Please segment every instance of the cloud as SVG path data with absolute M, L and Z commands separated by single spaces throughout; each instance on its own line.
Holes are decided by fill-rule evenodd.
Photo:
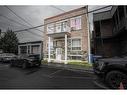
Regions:
M 32 24 L 32 26 L 35 26 L 40 25 L 44 23 L 44 19 L 49 17 L 63 13 L 65 10 L 65 12 L 81 7 L 85 6 L 83 5 L 78 6 L 70 5 L 71 6 L 66 5 L 62 6 L 64 5 L 55 6 L 58 8 L 56 8 L 52 6 L 45 6 L 47 5 L 39 6 L 30 6 L 32 5 L 28 6 L 23 5 L 21 6 L 7 6 L 10 8 L 17 14 L 27 21 L 28 23 Z M 3 15 L 7 17 L 7 18 L 0 16 L 0 28 L 5 32 L 8 27 L 15 31 L 16 30 L 24 29 L 27 28 L 31 27 L 30 25 L 25 22 L 18 17 L 16 16 L 5 7 L 4 6 L 0 6 L 0 15 L 2 14 Z M 26 40 L 26 39 L 30 41 L 37 40 L 42 40 L 42 38 L 29 32 L 24 31 L 22 32 L 21 32 L 17 34 L 20 40 L 20 42 L 22 42 Z M 34 29 L 31 29 L 33 30 L 29 30 L 31 31 L 38 34 L 39 35 L 43 35 L 43 33 L 41 33 L 41 32 Z M 103 7 L 101 6 L 89 6 L 89 10 L 95 9 L 99 7 Z M 92 23 L 92 15 L 91 13 L 90 18 L 91 27 L 93 26 Z M 44 31 L 42 26 L 38 29 Z M 6 18 L 12 19 L 11 21 Z M 61 9 L 63 10 L 60 10 Z M 12 21 L 13 20 L 15 21 Z

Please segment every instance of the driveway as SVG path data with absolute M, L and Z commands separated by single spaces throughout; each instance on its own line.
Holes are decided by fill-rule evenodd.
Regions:
M 45 65 L 44 67 L 42 66 L 39 68 L 34 68 L 36 67 L 25 69 L 24 69 L 16 67 L 10 67 L 9 64 L 0 64 L 0 89 L 101 89 L 100 87 L 96 86 L 94 82 L 95 78 L 96 78 L 94 74 L 86 72 L 78 72 L 64 69 L 47 67 Z

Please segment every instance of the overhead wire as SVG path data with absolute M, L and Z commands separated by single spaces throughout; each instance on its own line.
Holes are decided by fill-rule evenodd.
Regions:
M 32 27 L 33 27 L 33 25 L 20 16 L 10 8 L 7 6 L 3 6 L 5 7 L 16 16 L 26 23 Z M 38 29 L 35 29 L 41 32 L 44 32 Z
M 110 5 L 108 6 L 107 6 L 93 10 L 83 13 L 73 16 L 65 18 L 58 20 L 47 23 L 36 26 L 24 29 L 13 31 L 15 32 L 19 32 L 28 30 L 40 27 L 50 24 L 58 22 L 64 20 L 72 18 L 79 16 L 81 16 L 87 14 L 92 13 L 96 11 L 101 10 L 112 6 Z

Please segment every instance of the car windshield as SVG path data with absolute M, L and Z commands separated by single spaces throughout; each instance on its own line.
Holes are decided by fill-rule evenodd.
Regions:
M 32 58 L 34 58 L 39 59 L 39 55 L 30 55 L 27 57 Z

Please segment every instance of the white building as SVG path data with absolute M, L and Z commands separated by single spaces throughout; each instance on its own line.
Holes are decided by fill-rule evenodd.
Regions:
M 42 50 L 43 48 L 42 49 L 43 45 L 42 41 L 33 41 L 35 42 L 31 42 L 19 43 L 18 48 L 18 53 L 19 55 L 23 55 L 36 54 L 40 55 L 40 59 L 44 58 L 43 57 L 42 52 L 44 51 Z

